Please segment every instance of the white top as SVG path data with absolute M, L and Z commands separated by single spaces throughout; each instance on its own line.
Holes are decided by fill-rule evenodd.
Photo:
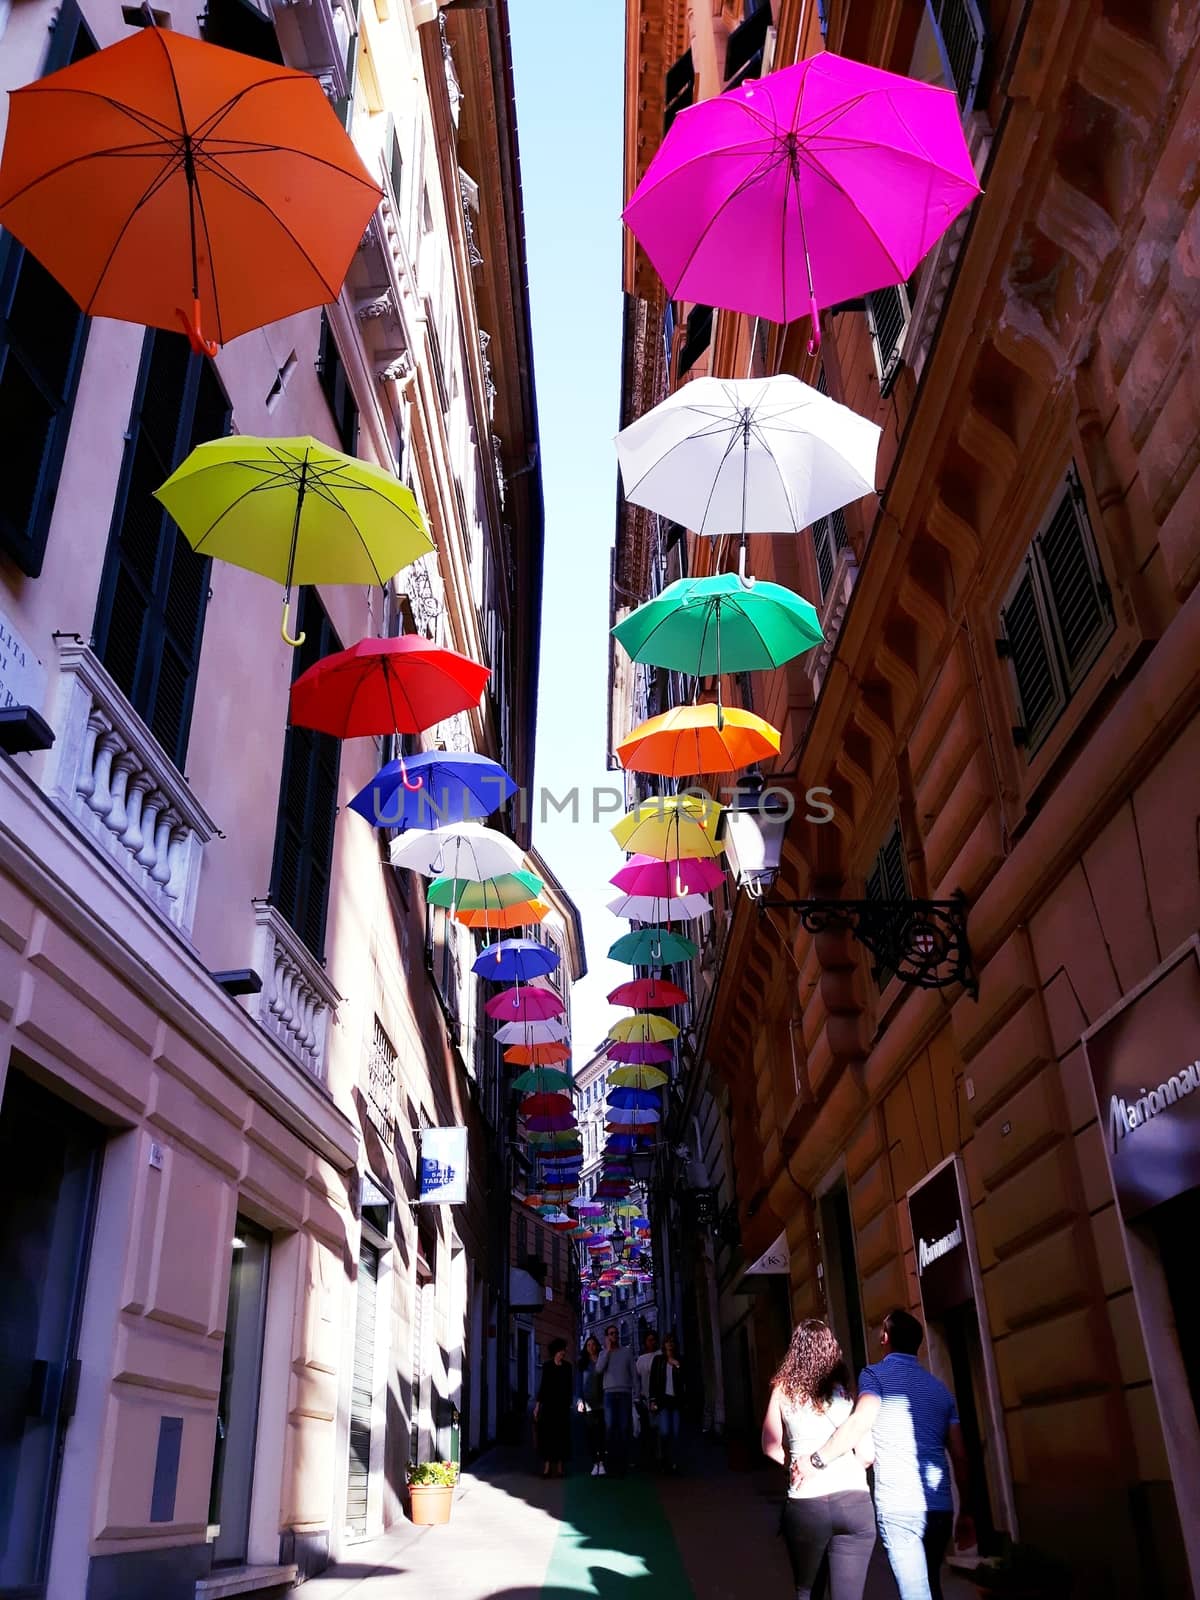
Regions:
M 638 1357 L 636 1362 L 637 1382 L 637 1389 L 641 1399 L 649 1400 L 650 1371 L 658 1352 L 645 1352 Z
M 675 1397 L 675 1391 L 674 1376 L 675 1368 L 668 1362 L 666 1366 L 665 1377 L 665 1393 L 667 1397 Z
M 851 1413 L 853 1406 L 848 1398 L 840 1395 L 821 1410 L 806 1403 L 790 1402 L 782 1393 L 780 1397 L 789 1475 L 789 1498 L 804 1498 L 854 1491 L 868 1492 L 865 1470 L 852 1451 L 839 1457 L 823 1470 L 814 1470 L 801 1480 L 795 1475 L 794 1464 L 806 1460 L 826 1442 Z

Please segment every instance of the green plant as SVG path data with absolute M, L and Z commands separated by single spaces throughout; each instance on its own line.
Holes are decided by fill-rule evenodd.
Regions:
M 425 1462 L 408 1467 L 407 1479 L 409 1486 L 427 1486 L 454 1487 L 458 1481 L 459 1465 L 454 1462 Z
M 1070 1593 L 1071 1581 L 1068 1569 L 1033 1546 L 1017 1543 L 1008 1545 L 1001 1555 L 981 1562 L 970 1572 L 971 1580 L 981 1593 L 1012 1596 L 1053 1595 L 1056 1600 Z

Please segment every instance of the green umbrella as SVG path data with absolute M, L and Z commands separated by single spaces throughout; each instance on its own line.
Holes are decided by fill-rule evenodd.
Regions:
M 543 880 L 531 872 L 520 870 L 481 880 L 445 877 L 436 878 L 429 885 L 427 899 L 430 904 L 460 910 L 493 910 L 524 903 L 536 898 L 544 886 Z
M 773 669 L 822 642 L 823 636 L 816 610 L 805 598 L 780 585 L 760 581 L 750 590 L 743 587 L 736 573 L 729 573 L 695 579 L 678 579 L 615 626 L 612 631 L 632 659 L 697 676 Z
M 633 966 L 665 966 L 692 960 L 699 952 L 695 942 L 671 930 L 657 927 L 645 927 L 630 932 L 616 940 L 608 951 L 609 958 Z
M 570 1074 L 557 1069 L 543 1067 L 524 1071 L 512 1080 L 511 1088 L 519 1091 L 541 1093 L 573 1092 L 573 1081 Z

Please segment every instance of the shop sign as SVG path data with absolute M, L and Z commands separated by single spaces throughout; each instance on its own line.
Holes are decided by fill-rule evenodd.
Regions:
M 467 1197 L 467 1129 L 462 1127 L 424 1128 L 420 1131 L 419 1198 L 421 1204 L 463 1204 Z
M 927 1318 L 937 1318 L 958 1306 L 973 1300 L 974 1294 L 966 1232 L 969 1225 L 961 1191 L 957 1157 L 942 1165 L 908 1195 L 908 1203 L 922 1302 Z
M 1124 1217 L 1133 1219 L 1155 1206 L 1200 1185 L 1200 941 L 1193 939 L 1083 1036 L 1084 1047 L 1093 1083 L 1115 1191 Z
M 786 1275 L 790 1274 L 790 1259 L 785 1230 L 779 1236 L 769 1249 L 762 1254 L 746 1271 L 747 1276 L 755 1274 L 770 1275 L 779 1274 Z
M 0 608 L 0 710 L 20 706 L 28 706 L 40 712 L 43 705 L 46 677 L 45 669 L 28 644 L 16 629 L 5 611 Z

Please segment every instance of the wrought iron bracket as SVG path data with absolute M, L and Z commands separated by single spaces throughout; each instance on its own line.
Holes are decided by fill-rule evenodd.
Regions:
M 760 910 L 771 908 L 798 911 L 801 924 L 809 933 L 849 932 L 875 956 L 877 975 L 895 975 L 908 984 L 927 989 L 942 989 L 961 984 L 973 998 L 978 998 L 978 980 L 967 935 L 967 906 L 964 894 L 958 890 L 949 900 L 819 899 L 796 900 L 763 898 L 759 901 Z

